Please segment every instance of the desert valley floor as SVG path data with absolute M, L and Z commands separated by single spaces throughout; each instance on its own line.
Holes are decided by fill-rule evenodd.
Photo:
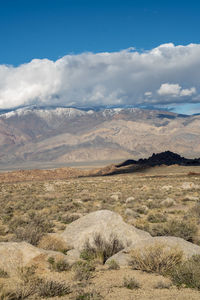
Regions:
M 25 241 L 39 248 L 50 250 L 58 250 L 50 246 L 47 237 L 49 233 L 60 234 L 73 222 L 92 212 L 103 210 L 108 210 L 119 214 L 126 223 L 148 232 L 153 236 L 160 236 L 167 235 L 180 237 L 199 246 L 200 244 L 200 167 L 160 166 L 140 172 L 107 176 L 84 175 L 86 171 L 69 168 L 50 170 L 37 170 L 8 172 L 0 174 L 0 241 L 9 243 Z M 200 293 L 197 289 L 185 288 L 183 284 L 177 287 L 170 278 L 156 273 L 137 270 L 130 266 L 111 267 L 107 264 L 96 263 L 87 279 L 75 277 L 75 269 L 71 268 L 54 268 L 51 260 L 46 261 L 45 265 L 38 259 L 33 275 L 46 280 L 59 282 L 68 285 L 69 291 L 59 299 L 143 299 L 168 299 L 185 300 L 200 299 Z M 24 279 L 30 269 L 19 271 L 21 267 L 19 259 L 4 269 L 0 263 L 0 283 L 2 290 L 1 299 L 41 299 L 49 297 L 57 300 L 56 294 L 35 294 L 29 290 L 30 280 Z M 132 288 L 126 282 L 132 279 L 136 281 Z M 17 291 L 20 286 L 23 291 Z M 68 252 L 61 249 L 64 254 Z M 0 255 L 2 262 L 1 250 Z

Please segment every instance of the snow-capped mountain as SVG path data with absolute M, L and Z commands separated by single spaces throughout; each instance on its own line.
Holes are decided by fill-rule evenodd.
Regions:
M 200 130 L 200 115 L 192 116 L 179 115 L 171 112 L 137 109 L 139 108 L 111 108 L 97 111 L 90 109 L 86 110 L 74 108 L 58 107 L 39 107 L 34 106 L 21 108 L 11 111 L 0 111 L 0 165 L 3 166 L 22 164 L 50 163 L 55 164 L 70 163 L 86 161 L 113 160 L 131 158 L 136 158 L 148 156 L 155 152 L 159 152 L 169 150 L 179 153 L 187 157 L 200 156 L 200 142 L 199 138 Z

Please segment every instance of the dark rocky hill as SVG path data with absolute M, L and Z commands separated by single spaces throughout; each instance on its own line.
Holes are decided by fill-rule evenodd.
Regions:
M 153 167 L 154 166 L 166 165 L 168 166 L 176 164 L 178 165 L 187 166 L 200 166 L 200 158 L 192 159 L 185 158 L 176 153 L 169 151 L 164 151 L 166 152 L 156 153 L 158 154 L 153 153 L 153 155 L 146 159 L 132 160 L 127 160 L 122 163 L 117 165 L 118 168 L 131 165 L 141 165 Z

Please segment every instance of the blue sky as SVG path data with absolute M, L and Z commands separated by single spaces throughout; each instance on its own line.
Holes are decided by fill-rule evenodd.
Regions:
M 0 0 L 0 109 L 33 104 L 50 104 L 83 107 L 90 106 L 131 106 L 172 108 L 176 111 L 183 113 L 194 113 L 200 111 L 200 36 L 199 32 L 200 24 L 200 1 L 158 0 L 63 0 Z
M 98 52 L 105 51 L 116 51 L 130 47 L 134 47 L 139 50 L 142 49 L 151 49 L 161 44 L 170 42 L 183 45 L 200 42 L 199 27 L 200 29 L 200 1 L 158 0 L 66 0 L 0 0 L 0 64 L 9 64 L 18 65 L 29 61 L 34 58 L 47 58 L 55 60 L 69 53 L 80 53 L 86 51 Z

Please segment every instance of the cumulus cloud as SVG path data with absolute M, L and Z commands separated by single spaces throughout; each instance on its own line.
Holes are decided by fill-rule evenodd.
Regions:
M 190 44 L 186 46 L 175 46 L 171 44 L 165 44 L 148 51 L 138 52 L 133 48 L 111 53 L 84 53 L 77 55 L 67 55 L 56 61 L 52 61 L 47 59 L 35 59 L 28 63 L 16 67 L 4 65 L 0 65 L 0 108 L 10 108 L 25 105 L 37 104 L 40 105 L 60 105 L 82 107 L 92 106 L 94 107 L 111 105 L 116 106 L 134 105 L 138 106 L 142 105 L 151 106 L 162 105 L 164 106 L 179 103 L 200 103 L 200 44 Z
M 192 87 L 188 89 L 182 89 L 182 87 L 178 84 L 173 84 L 165 83 L 161 85 L 158 91 L 157 91 L 159 95 L 164 96 L 168 95 L 176 97 L 178 96 L 181 97 L 187 96 L 191 96 L 196 93 L 196 88 L 194 87 Z

